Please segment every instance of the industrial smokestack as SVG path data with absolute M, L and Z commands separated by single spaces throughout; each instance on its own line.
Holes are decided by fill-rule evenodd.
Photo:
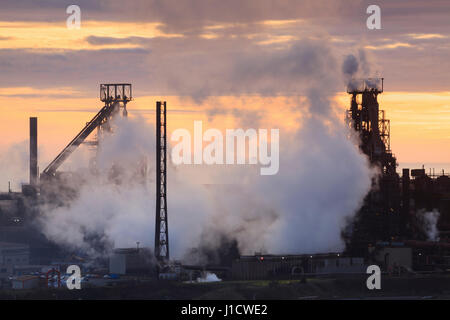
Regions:
M 402 232 L 406 232 L 405 228 L 406 224 L 410 219 L 409 214 L 410 216 L 410 201 L 411 197 L 410 184 L 410 172 L 409 168 L 404 168 L 402 172 L 402 224 L 402 228 L 403 228 Z
M 37 117 L 30 117 L 30 185 L 35 186 L 37 185 L 38 179 L 37 148 Z

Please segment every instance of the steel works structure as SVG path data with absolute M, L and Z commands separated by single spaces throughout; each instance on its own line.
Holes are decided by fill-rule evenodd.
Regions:
M 155 257 L 161 262 L 167 262 L 169 259 L 169 246 L 168 227 L 167 204 L 167 183 L 167 166 L 166 157 L 167 149 L 166 145 L 167 141 L 166 132 L 166 102 L 162 102 L 158 101 L 156 104 L 156 205 L 155 228 Z
M 401 180 L 396 170 L 397 161 L 390 148 L 390 122 L 385 117 L 385 112 L 379 108 L 378 95 L 383 93 L 383 79 L 352 80 L 347 90 L 350 97 L 350 106 L 347 112 L 348 125 L 360 138 L 360 150 L 366 155 L 372 166 L 378 168 L 379 174 L 373 178 L 371 191 L 366 196 L 359 211 L 342 234 L 347 243 L 345 257 L 337 256 L 332 259 L 316 256 L 261 256 L 241 257 L 236 265 L 233 257 L 239 254 L 236 240 L 225 238 L 217 249 L 202 247 L 192 250 L 192 254 L 206 257 L 219 265 L 184 267 L 191 270 L 221 272 L 225 275 L 230 268 L 240 273 L 240 279 L 251 279 L 284 276 L 293 276 L 306 271 L 317 273 L 316 266 L 329 273 L 331 266 L 347 269 L 363 264 L 353 257 L 363 257 L 365 262 L 375 262 L 386 270 L 395 263 L 394 251 L 411 252 L 413 262 L 409 264 L 414 270 L 439 271 L 450 269 L 450 173 L 436 173 L 431 169 L 428 175 L 425 168 L 403 168 Z M 58 245 L 50 242 L 32 224 L 39 215 L 41 204 L 45 204 L 45 209 L 67 205 L 78 196 L 79 189 L 90 176 L 73 172 L 64 172 L 59 168 L 78 146 L 84 143 L 96 148 L 103 133 L 114 131 L 110 120 L 122 110 L 122 115 L 127 116 L 126 104 L 132 100 L 131 83 L 100 84 L 100 100 L 105 104 L 98 113 L 46 168 L 39 177 L 38 161 L 38 139 L 37 117 L 30 118 L 30 184 L 22 184 L 22 192 L 13 192 L 9 186 L 8 192 L 0 192 L 0 241 L 25 243 L 30 246 L 30 263 L 38 265 L 46 264 L 59 255 Z M 156 197 L 154 254 L 158 261 L 157 270 L 160 278 L 171 277 L 176 266 L 169 263 L 169 247 L 167 201 L 167 133 L 166 102 L 156 102 Z M 130 169 L 138 169 L 136 176 L 146 181 L 146 159 Z M 100 248 L 104 245 L 97 234 L 88 235 L 92 244 Z M 108 175 L 112 182 L 120 184 L 120 176 L 111 170 L 112 175 Z M 135 254 L 120 258 L 120 267 L 129 257 L 132 264 Z M 96 128 L 97 132 L 93 140 L 87 140 Z M 98 170 L 91 170 L 92 178 L 97 174 Z M 137 248 L 130 252 L 145 253 Z
M 104 130 L 110 130 L 108 120 L 114 116 L 122 107 L 124 116 L 127 116 L 126 104 L 132 100 L 132 91 L 131 84 L 121 83 L 116 84 L 100 84 L 100 100 L 104 103 L 104 107 L 96 114 L 92 120 L 88 122 L 85 126 L 79 133 L 58 155 L 44 170 L 41 177 L 46 178 L 55 176 L 57 170 L 70 155 L 75 151 L 78 146 L 85 142 L 86 138 L 96 129 L 98 129 L 98 135 L 101 135 Z M 96 142 L 90 142 L 91 145 L 96 145 Z
M 351 95 L 351 105 L 347 113 L 348 124 L 360 135 L 360 148 L 367 156 L 373 166 L 379 168 L 380 172 L 378 179 L 374 179 L 372 190 L 367 196 L 355 222 L 352 227 L 352 247 L 367 248 L 367 244 L 372 244 L 379 240 L 390 241 L 405 236 L 406 221 L 402 221 L 400 179 L 396 172 L 397 162 L 390 149 L 390 121 L 386 120 L 384 110 L 380 110 L 377 98 L 383 91 L 383 78 L 375 79 L 353 80 L 346 91 Z
M 84 143 L 96 147 L 103 132 L 111 131 L 110 120 L 113 116 L 119 113 L 120 109 L 123 109 L 122 116 L 127 117 L 127 103 L 132 100 L 132 91 L 131 84 L 121 83 L 115 84 L 100 84 L 100 100 L 104 103 L 104 107 L 85 126 L 78 134 L 58 155 L 45 169 L 41 175 L 42 182 L 52 180 L 52 183 L 47 183 L 41 184 L 41 190 L 46 189 L 47 193 L 53 195 L 52 185 L 57 184 L 52 177 L 57 177 L 57 170 L 70 155 L 75 151 L 77 147 Z M 158 260 L 163 263 L 168 262 L 169 258 L 169 245 L 167 211 L 167 198 L 166 194 L 167 190 L 167 167 L 166 156 L 167 152 L 166 121 L 166 102 L 162 102 L 158 101 L 156 105 L 156 182 L 155 245 L 155 255 Z M 32 137 L 30 147 L 31 160 L 30 165 L 30 171 L 31 183 L 33 184 L 33 178 L 36 165 L 37 152 L 35 148 L 37 134 L 36 129 L 36 119 L 30 119 L 30 136 Z M 86 140 L 96 128 L 97 130 L 97 137 L 92 141 Z M 56 188 L 56 192 L 61 192 L 61 188 Z

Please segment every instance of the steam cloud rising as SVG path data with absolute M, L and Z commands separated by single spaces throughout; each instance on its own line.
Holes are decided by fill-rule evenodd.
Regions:
M 440 214 L 438 210 L 434 209 L 433 211 L 430 211 L 423 213 L 424 224 L 426 233 L 429 241 L 438 241 L 439 239 L 439 232 L 437 226 Z
M 28 141 L 24 141 L 9 146 L 7 149 L 2 151 L 0 155 L 0 190 L 6 190 L 8 187 L 8 183 L 11 182 L 11 188 L 13 191 L 20 190 L 22 183 L 26 183 L 28 180 L 28 158 L 29 146 Z
M 347 75 L 355 72 L 355 61 L 346 60 L 340 69 L 340 59 L 324 39 L 299 41 L 286 49 L 268 52 L 252 50 L 240 55 L 232 55 L 226 58 L 217 77 L 211 76 L 217 72 L 201 66 L 196 74 L 188 71 L 188 64 L 171 66 L 161 63 L 167 69 L 158 77 L 161 82 L 173 85 L 182 94 L 187 94 L 200 101 L 210 95 L 240 95 L 245 94 L 274 95 L 288 91 L 297 104 L 293 114 L 301 125 L 295 132 L 280 130 L 280 170 L 277 175 L 262 177 L 245 167 L 236 167 L 233 171 L 236 183 L 232 185 L 205 186 L 186 178 L 184 168 L 172 166 L 169 160 L 168 187 L 169 234 L 172 257 L 180 258 L 191 248 L 202 244 L 213 248 L 218 245 L 223 237 L 236 240 L 241 253 L 251 254 L 256 251 L 280 253 L 309 253 L 342 250 L 344 246 L 340 234 L 348 219 L 354 215 L 370 187 L 373 174 L 366 158 L 349 137 L 349 130 L 343 122 L 341 113 L 336 113 L 332 100 L 341 83 L 342 71 Z M 97 160 L 99 174 L 80 187 L 79 196 L 67 206 L 45 209 L 41 221 L 45 234 L 52 240 L 95 256 L 101 253 L 93 243 L 93 239 L 106 245 L 107 250 L 113 247 L 133 247 L 138 240 L 144 246 L 153 246 L 154 233 L 155 197 L 154 128 L 141 118 L 116 119 L 114 135 L 107 136 L 101 143 Z M 173 80 L 180 74 L 192 76 L 183 82 Z M 139 179 L 147 162 L 148 179 Z M 214 177 L 218 182 L 227 178 L 219 173 Z M 213 59 L 205 53 L 205 60 Z M 222 55 L 211 55 L 219 60 Z

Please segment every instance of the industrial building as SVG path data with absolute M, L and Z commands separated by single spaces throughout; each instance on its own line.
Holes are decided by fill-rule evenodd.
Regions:
M 347 246 L 346 254 L 371 258 L 369 248 L 376 247 L 380 242 L 389 245 L 397 243 L 414 248 L 419 244 L 407 240 L 419 240 L 423 242 L 427 242 L 426 230 L 421 216 L 424 212 L 439 209 L 440 215 L 438 224 L 440 256 L 450 256 L 447 246 L 449 242 L 450 196 L 450 177 L 443 172 L 442 175 L 427 175 L 424 168 L 415 169 L 404 168 L 401 177 L 397 171 L 397 161 L 390 147 L 390 121 L 385 118 L 385 110 L 380 110 L 377 98 L 384 91 L 384 78 L 355 80 L 350 83 L 347 91 L 351 98 L 350 107 L 346 114 L 349 126 L 358 133 L 360 140 L 360 150 L 366 154 L 372 165 L 380 169 L 380 174 L 372 181 L 373 187 L 367 196 L 353 223 L 343 233 Z M 434 244 L 430 243 L 427 252 L 422 252 L 423 256 L 435 256 Z M 419 269 L 424 266 L 416 265 Z
M 115 249 L 113 254 L 109 258 L 109 273 L 112 274 L 122 275 L 129 274 L 127 275 L 134 274 L 148 275 L 154 272 L 153 268 L 155 264 L 153 255 L 151 251 L 145 248 L 125 248 L 121 249 Z
M 231 264 L 214 265 L 184 266 L 170 262 L 167 179 L 167 109 L 166 102 L 156 102 L 156 208 L 150 210 L 149 215 L 155 218 L 155 247 L 153 252 L 146 248 L 116 249 L 102 267 L 109 266 L 109 273 L 121 275 L 131 274 L 140 275 L 159 274 L 160 279 L 186 278 L 191 279 L 199 273 L 207 271 L 219 272 L 222 279 L 242 280 L 300 278 L 309 275 L 341 274 L 346 275 L 363 273 L 367 264 L 378 263 L 385 272 L 399 267 L 405 270 L 445 270 L 450 268 L 450 176 L 444 172 L 440 174 L 427 173 L 425 168 L 404 168 L 401 174 L 397 171 L 397 161 L 390 147 L 390 122 L 380 107 L 377 99 L 384 89 L 383 79 L 352 80 L 347 91 L 350 98 L 350 106 L 347 112 L 348 126 L 360 136 L 360 148 L 372 165 L 380 168 L 380 174 L 372 181 L 373 187 L 366 197 L 353 222 L 342 233 L 347 247 L 344 252 L 324 254 L 302 255 L 273 255 L 234 256 Z M 131 83 L 100 84 L 100 100 L 105 104 L 93 118 L 40 174 L 37 165 L 38 152 L 37 147 L 38 125 L 37 118 L 30 118 L 30 182 L 22 186 L 22 192 L 0 193 L 0 276 L 16 273 L 25 274 L 64 257 L 64 250 L 47 240 L 31 222 L 38 216 L 42 204 L 57 207 L 77 197 L 78 191 L 75 187 L 83 183 L 78 176 L 65 173 L 59 170 L 64 161 L 83 143 L 95 149 L 101 136 L 112 131 L 110 120 L 115 115 L 128 116 L 127 105 L 132 99 Z M 421 214 L 435 209 L 439 210 L 440 216 L 437 225 L 438 241 L 430 241 L 427 237 Z M 18 280 L 15 286 L 24 287 L 26 280 L 21 285 Z M 185 273 L 180 278 L 173 275 Z M 95 132 L 93 139 L 87 139 Z
M 15 266 L 20 266 L 29 264 L 30 255 L 29 246 L 27 245 L 15 243 L 10 243 L 0 242 L 0 277 L 4 277 L 8 275 L 8 274 L 12 274 Z
M 265 255 L 243 256 L 233 262 L 232 273 L 233 279 L 262 279 L 282 277 L 295 277 L 298 269 L 305 273 L 323 274 L 330 273 L 363 272 L 364 266 L 370 264 L 378 264 L 386 273 L 400 267 L 403 271 L 412 270 L 446 270 L 450 268 L 450 176 L 444 172 L 437 175 L 431 172 L 427 174 L 425 168 L 403 168 L 401 177 L 397 170 L 397 161 L 390 147 L 390 120 L 385 118 L 385 111 L 380 109 L 377 97 L 384 91 L 384 78 L 352 80 L 346 92 L 350 95 L 350 107 L 347 112 L 347 123 L 360 137 L 360 149 L 368 158 L 371 164 L 379 169 L 380 173 L 372 182 L 373 188 L 366 197 L 354 221 L 343 232 L 343 236 L 346 241 L 346 250 L 337 258 L 337 254 L 325 255 Z M 421 214 L 434 209 L 439 210 L 440 215 L 437 225 L 440 241 L 428 241 Z
M 266 255 L 242 256 L 233 262 L 231 271 L 233 280 L 250 280 L 273 279 L 300 279 L 308 275 L 324 275 L 361 274 L 366 271 L 366 266 L 363 258 L 353 257 L 342 257 L 340 253 L 330 253 L 328 254 L 300 255 Z

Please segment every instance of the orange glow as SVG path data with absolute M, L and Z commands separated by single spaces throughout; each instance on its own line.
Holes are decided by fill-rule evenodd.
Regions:
M 130 116 L 143 116 L 153 123 L 155 102 L 159 100 L 166 100 L 168 104 L 168 129 L 169 133 L 178 128 L 192 129 L 194 120 L 202 120 L 205 128 L 279 128 L 291 131 L 299 127 L 298 119 L 293 112 L 295 100 L 284 97 L 261 97 L 255 96 L 233 97 L 218 97 L 207 99 L 202 105 L 184 97 L 141 96 L 136 98 L 128 106 Z M 28 139 L 28 116 L 39 116 L 39 144 L 45 148 L 48 158 L 54 156 L 68 143 L 102 106 L 97 97 L 76 97 L 78 93 L 70 88 L 49 89 L 46 94 L 75 94 L 74 98 L 61 98 L 43 97 L 36 99 L 13 95 L 19 93 L 36 94 L 36 90 L 29 88 L 0 89 L 0 131 L 2 138 L 0 142 L 0 150 L 11 144 Z M 450 92 L 429 93 L 391 92 L 379 95 L 380 108 L 386 110 L 386 117 L 391 120 L 391 147 L 399 162 L 450 162 Z M 348 107 L 349 98 L 346 93 L 336 95 L 335 100 L 343 112 Z M 242 119 L 249 118 L 241 123 L 235 116 L 236 111 Z M 216 109 L 215 116 L 207 110 Z M 246 114 L 240 112 L 241 107 Z
M 106 37 L 112 37 L 121 39 L 129 37 L 143 37 L 147 38 L 160 37 L 178 37 L 182 35 L 174 34 L 166 34 L 158 30 L 160 23 L 136 23 L 101 21 L 83 21 L 80 29 L 68 29 L 65 21 L 57 23 L 29 22 L 0 22 L 0 28 L 4 36 L 9 38 L 0 42 L 0 49 L 16 49 L 20 48 L 35 49 L 79 50 L 95 50 L 109 48 L 135 48 L 141 46 L 138 44 L 126 43 L 122 43 L 98 45 L 92 45 L 87 42 L 85 38 L 89 36 Z
M 391 149 L 400 162 L 422 162 L 426 163 L 435 162 L 450 162 L 450 92 L 438 92 L 434 93 L 424 92 L 385 92 L 379 96 L 380 109 L 386 110 L 386 118 L 391 120 Z M 337 101 L 342 105 L 347 106 L 349 102 L 348 95 L 343 93 L 337 97 Z

